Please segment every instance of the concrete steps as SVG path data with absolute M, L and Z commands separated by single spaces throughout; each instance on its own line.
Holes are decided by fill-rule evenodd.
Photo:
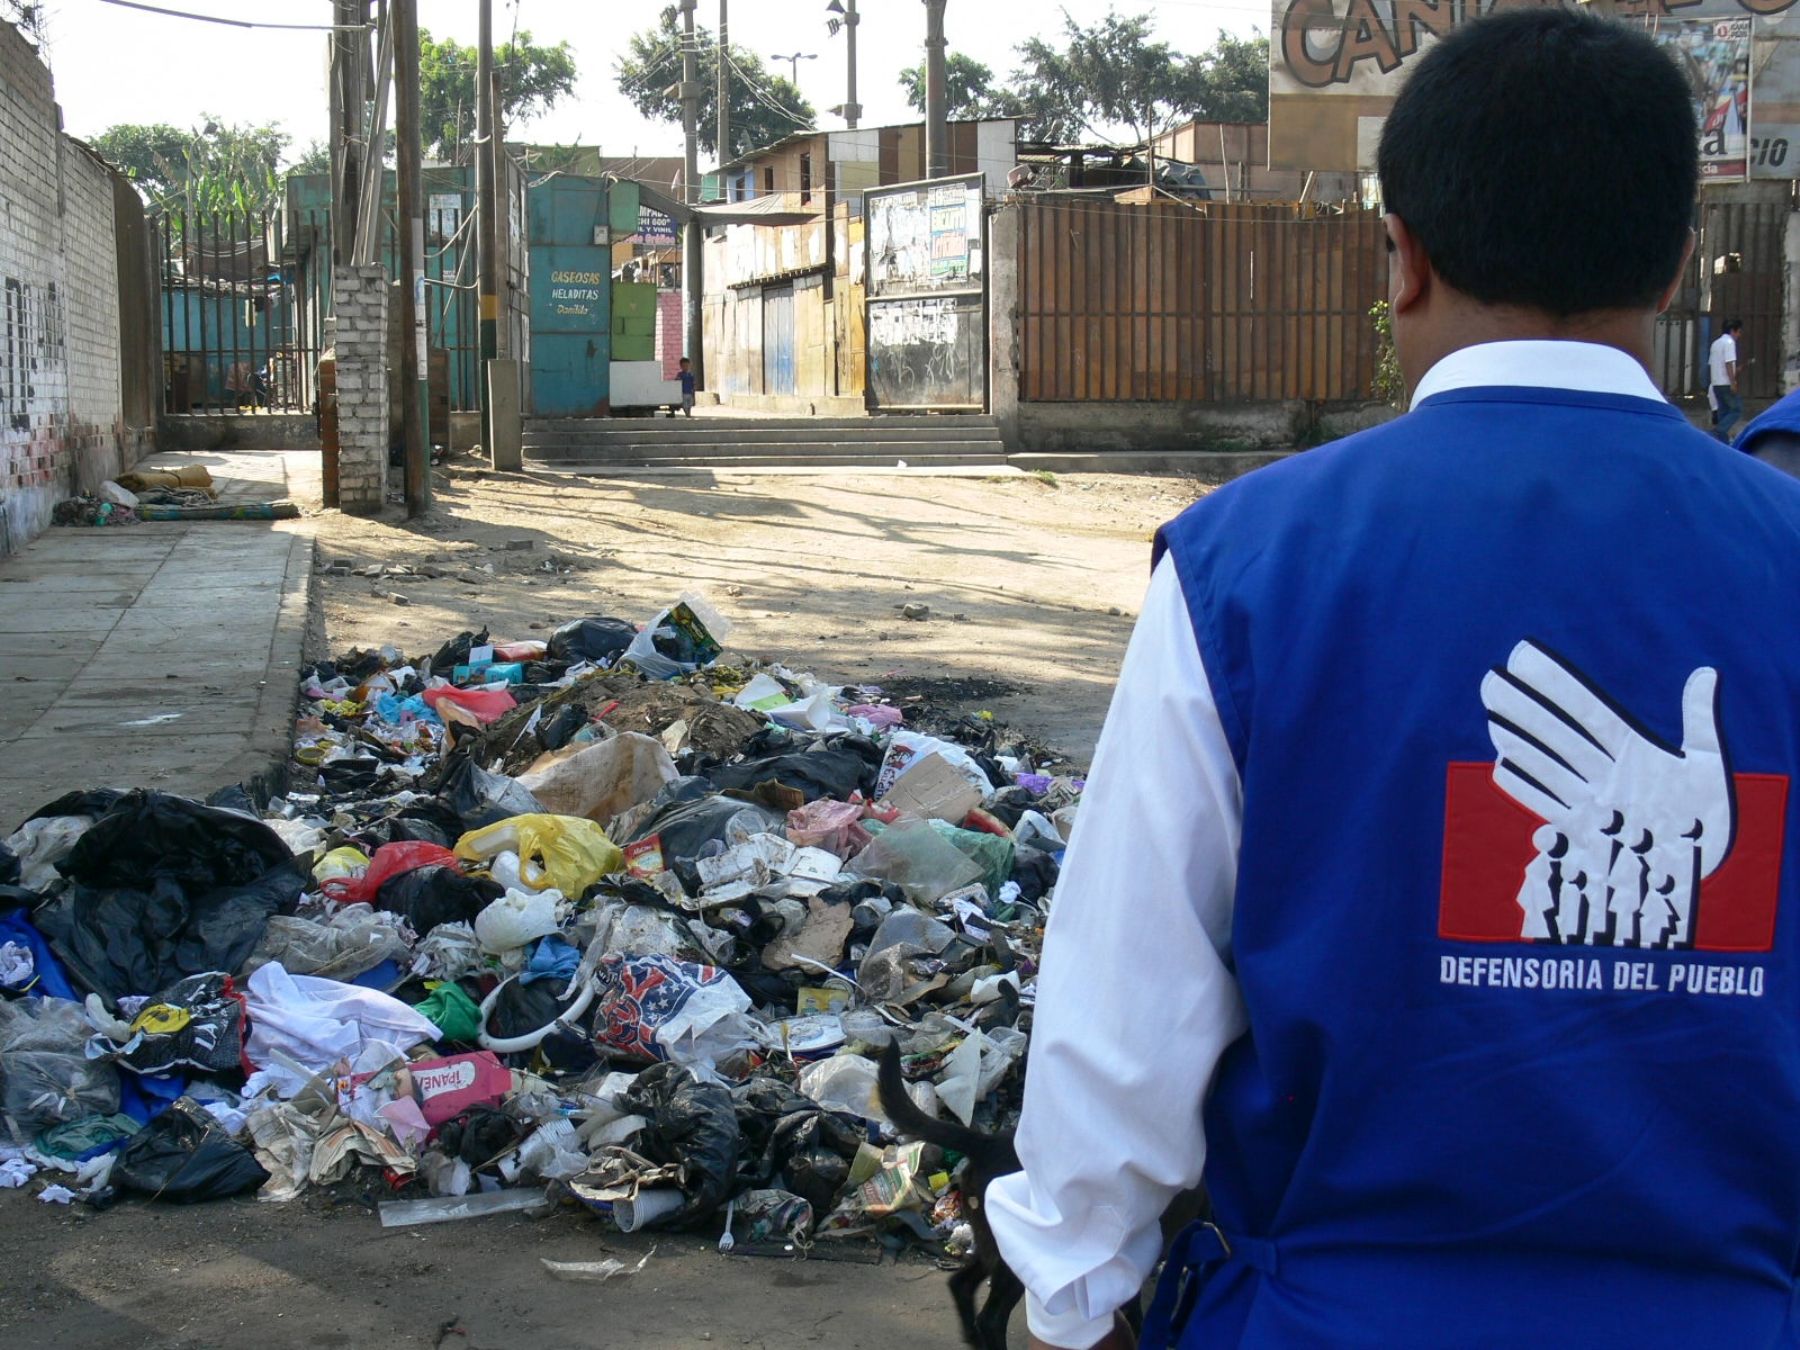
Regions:
M 736 418 L 709 416 L 690 419 L 533 419 L 524 426 L 524 458 L 531 464 L 568 470 L 642 468 L 748 469 L 783 467 L 895 467 L 898 463 L 958 466 L 982 463 L 1004 464 L 1006 451 L 994 419 L 984 417 Z

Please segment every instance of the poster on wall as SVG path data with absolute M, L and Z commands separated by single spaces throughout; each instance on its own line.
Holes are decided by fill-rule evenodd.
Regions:
M 638 225 L 634 238 L 636 243 L 649 247 L 670 247 L 680 242 L 673 220 L 666 214 L 648 206 L 640 205 L 638 211 Z
M 1700 136 L 1699 148 L 1702 177 L 1709 181 L 1733 181 L 1748 178 L 1750 161 L 1750 80 L 1753 19 L 1744 17 L 1712 20 L 1660 20 L 1653 26 L 1653 36 L 1675 59 L 1689 79 Z
M 983 184 L 979 174 L 927 184 L 864 191 L 864 213 L 871 294 L 877 298 L 890 295 L 980 288 L 983 268 Z
M 1273 0 L 1270 52 L 1270 168 L 1324 171 L 1370 171 L 1388 110 L 1418 57 L 1457 27 L 1508 6 L 1511 0 Z M 1742 177 L 1793 179 L 1800 171 L 1800 17 L 1800 0 L 1615 0 L 1604 7 L 1621 21 L 1644 27 L 1678 55 L 1694 81 L 1708 182 Z M 1563 0 L 1570 8 L 1586 8 L 1576 0 Z

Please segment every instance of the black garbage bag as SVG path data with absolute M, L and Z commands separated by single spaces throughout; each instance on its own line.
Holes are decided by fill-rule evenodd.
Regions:
M 637 636 L 637 626 L 624 620 L 602 616 L 574 620 L 556 629 L 548 641 L 546 654 L 551 661 L 570 663 L 579 661 L 608 662 L 616 660 Z
M 248 885 L 273 869 L 293 861 L 292 852 L 273 829 L 255 817 L 165 793 L 137 789 L 124 795 L 84 833 L 58 868 L 72 881 L 92 889 L 143 888 L 151 879 L 168 879 L 189 890 Z
M 374 756 L 354 756 L 330 762 L 319 770 L 320 780 L 327 792 L 335 797 L 373 789 L 381 776 L 382 762 Z
M 504 888 L 490 879 L 466 876 L 450 864 L 433 864 L 389 877 L 378 889 L 374 903 L 376 908 L 403 915 L 413 932 L 423 937 L 443 923 L 471 922 L 488 904 L 504 895 Z
M 471 650 L 475 647 L 489 645 L 489 631 L 485 627 L 478 633 L 464 631 L 442 645 L 429 661 L 429 669 L 432 674 L 448 677 L 456 665 L 469 663 Z
M 565 980 L 550 978 L 533 980 L 511 979 L 500 987 L 484 1026 L 487 1035 L 496 1040 L 508 1040 L 527 1036 L 553 1023 L 573 1001 L 558 1000 Z
M 843 801 L 860 788 L 873 786 L 875 774 L 860 755 L 848 750 L 820 749 L 745 761 L 712 770 L 709 776 L 720 790 L 750 790 L 765 782 L 773 781 L 802 793 L 808 802 L 825 797 Z
M 726 835 L 734 830 L 746 836 L 769 831 L 779 832 L 785 828 L 785 815 L 760 805 L 714 795 L 675 803 L 654 813 L 634 834 L 631 843 L 657 834 L 661 838 L 662 854 L 666 864 L 694 860 L 709 842 L 726 840 Z
M 16 887 L 20 881 L 22 869 L 20 861 L 16 854 L 0 842 L 0 887 Z
M 124 1143 L 111 1174 L 111 1185 L 171 1203 L 193 1204 L 257 1191 L 270 1177 L 248 1149 L 238 1144 L 192 1098 L 181 1097 Z
M 539 728 L 536 736 L 545 751 L 553 751 L 563 748 L 590 720 L 590 711 L 586 705 L 576 702 L 562 704 Z
M 312 884 L 306 862 L 290 858 L 249 881 L 202 888 L 152 873 L 146 889 L 78 883 L 33 914 L 33 922 L 48 939 L 74 983 L 111 1001 L 164 989 L 184 977 L 214 971 L 238 971 L 259 942 L 271 915 L 292 913 L 302 892 Z
M 477 1106 L 440 1126 L 438 1145 L 449 1155 L 460 1159 L 472 1168 L 484 1167 L 509 1150 L 524 1138 L 528 1128 L 502 1110 L 493 1107 Z
M 1038 902 L 1055 887 L 1060 870 L 1056 857 L 1048 852 L 1022 845 L 1015 848 L 1013 867 L 1010 879 L 1020 886 L 1022 899 L 1031 903 Z
M 518 815 L 542 811 L 542 807 L 515 780 L 482 769 L 467 752 L 452 755 L 437 785 L 437 800 L 457 816 L 465 833 Z
M 777 1161 L 776 1174 L 785 1180 L 787 1189 L 805 1198 L 813 1207 L 815 1215 L 829 1213 L 848 1180 L 852 1161 L 863 1136 L 861 1131 L 847 1119 L 820 1109 L 809 1113 L 796 1113 L 783 1118 L 777 1127 L 770 1150 Z
M 204 799 L 207 805 L 254 815 L 257 810 L 257 804 L 247 789 L 240 783 L 220 788 Z
M 808 1200 L 818 1215 L 829 1212 L 848 1177 L 850 1165 L 864 1136 L 862 1129 L 844 1117 L 834 1115 L 776 1079 L 757 1075 L 733 1090 L 732 1097 L 743 1142 L 739 1168 L 739 1184 L 757 1188 L 781 1184 Z
M 653 1162 L 678 1166 L 678 1182 L 687 1202 L 666 1221 L 670 1225 L 701 1219 L 715 1211 L 733 1192 L 740 1146 L 738 1123 L 730 1091 L 720 1084 L 702 1083 L 684 1066 L 661 1062 L 643 1071 L 618 1098 L 618 1105 L 630 1113 L 644 1116 L 648 1123 L 638 1138 L 637 1150 Z
M 176 1069 L 210 1075 L 241 1077 L 244 1070 L 243 1046 L 247 1030 L 246 1002 L 231 976 L 218 971 L 188 977 L 159 992 L 139 1011 L 133 1024 L 138 1033 L 117 1051 L 118 1062 L 141 1075 L 157 1075 Z
M 28 820 L 76 816 L 96 818 L 109 812 L 126 794 L 123 790 L 104 788 L 70 792 L 42 806 L 30 816 Z

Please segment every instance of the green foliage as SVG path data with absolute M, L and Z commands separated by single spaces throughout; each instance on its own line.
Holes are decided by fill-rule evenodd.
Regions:
M 978 119 L 1022 114 L 1024 109 L 1016 93 L 997 82 L 990 67 L 962 53 L 952 52 L 945 58 L 947 117 L 954 119 Z M 922 114 L 926 110 L 925 65 L 921 65 L 900 72 L 899 83 L 905 91 L 909 105 Z
M 1386 301 L 1377 301 L 1370 307 L 1369 316 L 1378 340 L 1375 371 L 1371 383 L 1371 392 L 1374 398 L 1400 408 L 1405 396 L 1405 384 L 1393 340 L 1390 307 Z
M 420 121 L 427 151 L 439 159 L 454 160 L 459 150 L 473 138 L 476 122 L 477 48 L 447 39 L 440 42 L 420 28 Z M 548 47 L 535 44 L 530 31 L 520 31 L 514 40 L 496 49 L 495 66 L 499 79 L 501 120 L 508 124 L 544 113 L 574 91 L 577 73 L 573 50 L 567 40 Z
M 1018 46 L 1022 66 L 1015 76 L 1016 88 L 1032 119 L 1028 132 L 1043 139 L 1064 140 L 1082 136 L 1103 140 L 1107 127 L 1128 127 L 1137 142 L 1147 141 L 1204 107 L 1208 87 L 1204 59 L 1183 55 L 1153 36 L 1155 20 L 1149 12 L 1127 17 L 1110 10 L 1104 18 L 1085 28 L 1064 10 L 1062 46 L 1034 36 Z
M 213 211 L 260 211 L 281 200 L 284 156 L 291 138 L 277 127 L 226 123 L 216 117 L 203 114 L 202 127 L 185 131 L 167 124 L 121 124 L 110 128 L 92 141 L 95 149 L 134 183 L 153 207 L 178 214 Z
M 289 174 L 308 175 L 329 174 L 331 167 L 331 159 L 330 148 L 324 141 L 315 139 L 288 167 Z
M 1140 144 L 1190 118 L 1235 122 L 1257 122 L 1267 119 L 1268 38 L 1237 38 L 1221 30 L 1213 48 L 1197 55 L 1181 53 L 1154 37 L 1155 21 L 1150 12 L 1128 17 L 1113 11 L 1085 28 L 1064 11 L 1060 41 L 1032 36 L 1016 48 L 1021 61 L 1009 84 L 996 81 L 989 67 L 956 53 L 946 61 L 948 108 L 951 117 L 1025 116 L 1025 136 L 1039 141 L 1110 140 L 1112 128 L 1126 127 Z M 912 107 L 924 111 L 923 67 L 901 72 L 900 80 Z
M 730 132 L 732 143 L 722 154 L 717 143 L 717 86 L 718 52 L 716 37 L 703 28 L 696 28 L 698 78 L 702 88 L 696 137 L 703 153 L 726 161 L 800 131 L 816 128 L 816 112 L 790 80 L 770 73 L 756 55 L 733 43 L 729 55 Z M 682 79 L 682 34 L 675 8 L 664 8 L 657 26 L 629 37 L 626 54 L 614 66 L 618 87 L 644 117 L 679 126 L 683 114 L 680 101 L 673 91 Z

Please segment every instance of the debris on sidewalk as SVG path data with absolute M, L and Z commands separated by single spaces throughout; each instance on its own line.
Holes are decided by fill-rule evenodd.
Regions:
M 875 1094 L 876 1055 L 894 1040 L 920 1107 L 993 1129 L 1016 1116 L 1043 928 L 1083 784 L 978 710 L 818 678 L 726 652 L 730 625 L 700 597 L 686 595 L 641 628 L 611 616 L 578 617 L 539 641 L 464 631 L 428 654 L 358 649 L 303 671 L 288 792 L 259 805 L 240 787 L 198 802 L 155 792 L 95 788 L 50 802 L 0 844 L 0 924 L 9 972 L 0 1003 L 0 1109 L 17 1147 L 0 1157 L 7 1186 L 49 1171 L 97 1209 L 127 1195 L 181 1204 L 252 1192 L 276 1202 L 360 1173 L 387 1227 L 561 1207 L 600 1215 L 616 1228 L 718 1231 L 722 1252 L 794 1255 L 825 1239 L 950 1240 L 965 1217 L 953 1159 L 926 1144 L 896 1145 Z M 598 1281 L 643 1269 L 611 1261 L 544 1263 L 555 1278 Z

